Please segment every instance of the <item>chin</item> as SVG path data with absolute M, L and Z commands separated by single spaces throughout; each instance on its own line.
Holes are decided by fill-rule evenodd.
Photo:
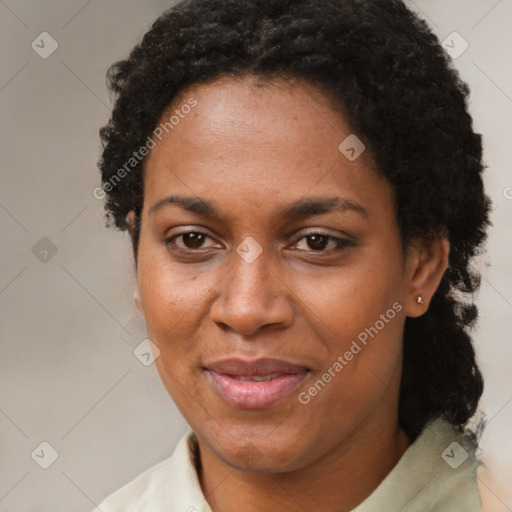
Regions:
M 294 432 L 286 436 L 289 442 L 283 441 L 281 436 L 270 441 L 266 432 L 260 437 L 248 436 L 246 431 L 245 438 L 238 441 L 234 440 L 229 434 L 225 433 L 226 438 L 213 440 L 210 444 L 216 456 L 229 466 L 239 471 L 245 471 L 267 473 L 281 473 L 300 469 L 303 465 L 304 456 L 300 456 L 302 452 L 308 451 L 307 447 L 298 442 L 289 443 L 295 436 Z

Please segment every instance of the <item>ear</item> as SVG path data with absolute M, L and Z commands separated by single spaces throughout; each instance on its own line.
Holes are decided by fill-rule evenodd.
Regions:
M 130 240 L 131 240 L 134 258 L 135 263 L 135 267 L 137 267 L 138 240 L 139 236 L 138 231 L 140 228 L 139 224 L 140 220 L 137 216 L 134 210 L 130 210 L 125 219 L 125 223 L 130 236 Z
M 140 295 L 138 290 L 137 289 L 134 293 L 134 302 L 137 309 L 141 314 L 143 317 L 144 315 Z
M 423 238 L 412 241 L 408 249 L 406 268 L 409 280 L 409 286 L 406 303 L 405 312 L 408 317 L 418 317 L 424 314 L 428 309 L 431 300 L 441 281 L 443 275 L 448 265 L 450 246 L 449 242 L 445 235 L 439 234 L 429 238 Z M 417 299 L 420 297 L 422 302 Z
M 134 250 L 135 260 L 136 264 L 136 253 L 135 240 L 134 235 L 135 235 L 137 219 L 135 213 L 132 209 L 127 215 L 125 221 L 126 221 L 126 225 L 132 241 L 132 245 Z M 140 295 L 138 289 L 134 293 L 134 302 L 136 307 L 143 317 L 144 315 Z
M 133 237 L 136 227 L 136 215 L 134 210 L 130 210 L 125 219 L 126 224 L 129 234 Z

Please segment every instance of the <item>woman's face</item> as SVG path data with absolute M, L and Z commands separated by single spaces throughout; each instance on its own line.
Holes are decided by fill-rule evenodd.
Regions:
M 316 87 L 305 84 L 278 83 L 254 86 L 254 77 L 194 86 L 180 96 L 162 118 L 162 123 L 176 116 L 147 158 L 137 272 L 140 302 L 150 338 L 161 351 L 155 363 L 166 388 L 205 448 L 232 467 L 282 471 L 298 469 L 345 445 L 348 440 L 371 435 L 389 425 L 396 429 L 403 325 L 410 293 L 410 273 L 403 257 L 391 185 L 375 171 L 368 154 L 353 137 L 343 117 Z

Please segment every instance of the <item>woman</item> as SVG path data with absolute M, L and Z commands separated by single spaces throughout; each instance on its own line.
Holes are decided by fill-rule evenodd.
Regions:
M 128 230 L 133 244 L 138 286 L 135 303 L 144 317 L 160 378 L 191 428 L 172 455 L 103 501 L 101 511 L 259 511 L 276 510 L 397 511 L 480 511 L 481 506 L 476 477 L 476 436 L 467 426 L 484 388 L 468 331 L 478 313 L 467 297 L 479 284 L 468 264 L 484 240 L 490 204 L 483 191 L 481 135 L 474 133 L 466 102 L 468 93 L 430 29 L 398 0 L 187 0 L 163 14 L 126 59 L 109 70 L 109 84 L 117 99 L 110 122 L 100 131 L 104 148 L 100 165 L 108 215 L 114 227 Z

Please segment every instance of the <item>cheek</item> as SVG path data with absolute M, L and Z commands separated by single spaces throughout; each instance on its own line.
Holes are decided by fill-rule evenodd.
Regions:
M 138 287 L 141 299 L 144 317 L 149 337 L 161 350 L 160 360 L 166 360 L 170 350 L 176 355 L 186 348 L 181 341 L 187 339 L 187 324 L 195 312 L 194 306 L 200 299 L 200 291 L 195 281 L 189 282 L 182 277 L 177 270 L 161 257 L 148 251 L 142 243 L 139 252 L 137 275 Z
M 345 345 L 376 323 L 379 330 L 391 337 L 400 337 L 400 320 L 396 320 L 402 308 L 403 298 L 400 269 L 378 256 L 374 258 L 361 257 L 359 262 L 320 273 L 292 275 L 288 276 L 288 284 L 298 299 L 299 315 L 304 315 L 315 327 L 323 339 L 330 340 L 329 344 L 338 349 L 343 349 Z M 381 328 L 384 321 L 385 329 Z
M 308 315 L 317 341 L 317 349 L 312 344 L 311 349 L 320 352 L 318 344 L 322 343 L 324 367 L 319 370 L 301 398 L 304 409 L 315 412 L 315 421 L 329 426 L 333 421 L 337 425 L 354 425 L 387 396 L 386 401 L 394 399 L 391 395 L 395 390 L 401 367 L 403 325 L 405 320 L 402 304 L 383 282 L 376 283 L 372 278 L 371 285 L 362 286 L 365 280 L 353 272 L 336 282 L 322 283 L 322 293 L 311 294 L 310 308 L 314 308 L 315 315 Z M 337 433 L 328 428 L 329 435 L 336 437 Z
M 212 279 L 207 272 L 200 273 L 196 270 L 172 262 L 165 248 L 157 247 L 148 243 L 140 242 L 137 276 L 138 285 L 147 326 L 157 330 L 170 329 L 174 324 L 178 329 L 189 316 L 197 316 L 197 311 L 212 285 Z
M 181 402 L 185 403 L 198 393 L 196 389 L 199 369 L 199 359 L 210 355 L 212 344 L 200 342 L 198 333 L 204 328 L 207 319 L 210 300 L 215 285 L 223 276 L 214 269 L 209 271 L 198 271 L 199 267 L 180 265 L 171 262 L 166 252 L 148 244 L 140 243 L 137 278 L 148 336 L 160 349 L 160 355 L 155 362 L 162 381 L 179 406 Z
M 401 356 L 403 327 L 404 323 L 403 307 L 398 301 L 392 302 L 382 297 L 382 300 L 377 300 L 373 297 L 365 301 L 346 300 L 342 298 L 333 301 L 317 312 L 319 316 L 315 328 L 317 337 L 323 341 L 327 348 L 326 369 L 332 368 L 336 374 L 343 374 L 352 389 L 365 389 L 369 379 L 376 381 L 387 382 Z
M 403 328 L 405 321 L 400 267 L 377 254 L 374 258 L 361 259 L 361 263 L 337 269 L 329 278 L 313 281 L 303 278 L 296 283 L 297 294 L 304 299 L 303 314 L 308 317 L 308 322 L 318 340 L 323 343 L 325 372 L 332 371 L 324 378 L 330 382 L 331 393 L 326 393 L 325 400 L 332 400 L 333 396 L 327 399 L 327 395 L 332 393 L 342 409 L 358 395 L 360 406 L 375 398 L 396 372 L 401 360 Z

